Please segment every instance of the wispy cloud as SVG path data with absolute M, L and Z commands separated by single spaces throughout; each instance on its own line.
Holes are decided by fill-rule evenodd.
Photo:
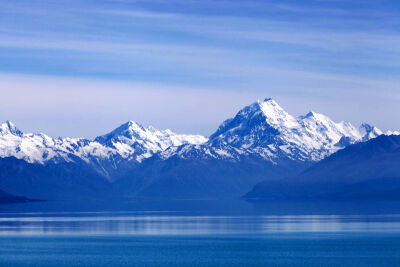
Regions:
M 9 100 L 0 107 L 0 120 L 12 119 L 21 126 L 23 130 L 38 132 L 46 132 L 55 136 L 62 134 L 58 129 L 63 128 L 62 135 L 93 137 L 104 133 L 129 120 L 134 120 L 145 125 L 153 125 L 160 128 L 170 128 L 180 132 L 208 134 L 225 118 L 233 115 L 236 109 L 258 98 L 258 94 L 236 91 L 227 95 L 226 91 L 217 89 L 148 83 L 82 79 L 59 78 L 42 76 L 18 75 L 2 74 L 0 78 L 0 91 L 4 99 L 19 99 L 18 105 Z M 210 97 L 216 99 L 225 99 L 221 102 L 209 101 Z M 66 125 L 74 125 L 67 130 Z
M 38 89 L 38 96 L 48 97 L 57 103 L 65 98 L 64 109 L 58 116 L 67 116 L 67 105 L 77 105 L 76 111 L 91 113 L 82 106 L 68 102 L 68 92 L 86 86 L 98 88 L 98 95 L 112 99 L 108 93 L 118 91 L 117 94 L 128 112 L 128 100 L 143 97 L 143 103 L 152 103 L 152 97 L 158 99 L 159 109 L 169 109 L 169 103 L 161 101 L 163 95 L 173 104 L 187 110 L 186 104 L 177 103 L 182 92 L 193 92 L 193 97 L 184 97 L 186 103 L 202 97 L 201 104 L 212 99 L 211 111 L 222 115 L 216 119 L 222 119 L 227 114 L 217 110 L 217 99 L 232 101 L 237 108 L 255 97 L 276 96 L 294 111 L 301 111 L 298 103 L 308 103 L 303 105 L 316 105 L 321 111 L 345 120 L 344 112 L 351 114 L 352 120 L 358 121 L 357 113 L 353 113 L 356 106 L 374 118 L 378 118 L 360 104 L 354 105 L 351 112 L 351 101 L 356 98 L 366 105 L 373 105 L 376 98 L 380 103 L 397 99 L 400 84 L 400 33 L 399 30 L 398 10 L 391 0 L 377 3 L 375 1 L 60 1 L 49 0 L 0 2 L 0 73 L 4 73 L 3 92 L 19 79 L 10 78 L 11 73 L 36 75 L 41 78 L 19 83 L 19 90 L 36 88 L 31 83 L 40 83 L 39 80 L 47 81 L 47 88 L 58 88 L 61 92 L 57 101 L 51 96 L 51 90 Z M 10 119 L 18 114 L 16 104 L 2 108 L 0 115 Z M 93 102 L 91 110 L 106 110 L 111 107 L 92 95 L 100 106 Z M 129 82 L 136 85 L 125 90 L 112 88 L 125 86 L 116 85 L 117 80 Z M 207 133 L 213 129 L 208 123 L 196 128 L 188 119 L 188 125 Z M 328 108 L 331 104 L 345 107 L 340 112 Z M 95 79 L 88 86 L 79 79 Z M 160 113 L 179 117 L 177 111 Z M 150 115 L 157 112 L 146 109 L 146 104 L 141 105 Z M 154 117 L 142 117 L 163 124 Z M 390 122 L 375 120 L 386 127 Z M 51 81 L 50 76 L 65 77 Z M 71 83 L 70 87 L 57 84 Z M 104 86 L 106 80 L 114 83 Z M 73 78 L 80 81 L 72 85 Z M 31 106 L 35 111 L 42 107 Z M 117 118 L 117 111 L 110 117 Z M 156 82 L 157 86 L 147 86 Z M 140 114 L 139 108 L 133 112 Z M 79 92 L 72 99 L 78 98 Z M 84 98 L 89 99 L 89 92 Z M 201 112 L 200 107 L 195 112 Z
M 227 93 L 225 88 L 216 88 L 149 83 L 112 81 L 102 79 L 58 78 L 47 76 L 41 76 L 2 74 L 0 78 L 0 91 L 3 99 L 19 99 L 18 103 L 11 101 L 4 101 L 0 108 L 0 120 L 11 119 L 25 131 L 34 132 L 45 132 L 53 136 L 59 135 L 93 137 L 105 133 L 119 124 L 131 120 L 147 125 L 153 125 L 159 128 L 171 128 L 177 132 L 211 134 L 223 120 L 234 115 L 240 108 L 257 100 L 272 96 L 286 109 L 295 115 L 304 114 L 310 110 L 314 110 L 327 114 L 337 121 L 348 120 L 356 124 L 366 121 L 373 123 L 384 129 L 400 129 L 400 124 L 387 123 L 382 115 L 397 109 L 399 98 L 398 90 L 390 93 L 378 89 L 365 91 L 362 85 L 365 81 L 358 81 L 359 85 L 351 90 L 340 87 L 318 94 L 317 86 L 321 81 L 315 83 L 312 95 L 291 93 L 269 87 L 253 91 L 249 90 L 234 90 Z M 324 77 L 313 77 L 333 82 L 337 79 L 352 79 L 348 77 Z M 297 73 L 298 76 L 313 75 L 305 73 Z M 360 112 L 353 112 L 356 107 Z M 295 77 L 293 83 L 297 83 Z
M 180 19 L 187 18 L 190 16 L 186 16 L 182 14 L 176 13 L 159 12 L 155 12 L 144 10 L 124 10 L 116 9 L 112 10 L 108 9 L 102 9 L 98 10 L 92 10 L 92 12 L 99 14 L 107 15 L 122 16 L 133 17 L 137 18 L 156 19 L 166 20 L 173 19 Z
M 286 11 L 304 14 L 315 14 L 322 15 L 320 14 L 328 15 L 326 14 L 338 16 L 339 15 L 347 15 L 351 13 L 349 11 L 345 9 L 335 8 L 313 7 L 306 7 L 298 5 L 292 4 L 279 4 L 279 3 L 274 6 L 277 8 Z

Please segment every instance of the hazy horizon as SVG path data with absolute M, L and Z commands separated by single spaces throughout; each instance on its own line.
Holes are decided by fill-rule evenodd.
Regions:
M 148 124 L 148 123 L 135 120 L 131 119 L 121 122 L 119 122 L 114 125 L 109 129 L 105 129 L 103 133 L 98 133 L 92 136 L 85 136 L 81 135 L 73 136 L 61 135 L 55 136 L 49 135 L 52 137 L 82 137 L 84 138 L 93 139 L 97 137 L 108 133 L 122 125 L 130 121 L 133 121 L 145 127 L 154 127 L 159 130 L 171 130 L 177 133 L 182 134 L 199 134 L 208 137 L 214 133 L 218 128 L 219 125 L 223 123 L 227 119 L 232 118 L 239 112 L 238 108 L 230 117 L 226 117 L 225 119 L 220 121 L 220 122 L 211 132 L 204 134 L 189 132 L 178 132 L 170 127 L 160 128 L 154 125 Z M 9 121 L 15 125 L 18 129 L 25 133 L 40 133 L 36 132 L 30 130 L 22 125 L 17 124 L 15 121 L 9 119 L 0 122 L 3 123 Z M 301 114 L 289 114 L 293 116 L 298 117 L 304 116 L 311 112 L 321 113 L 315 110 L 309 110 Z M 266 96 L 268 97 L 258 99 L 252 102 L 245 105 L 248 106 L 256 102 L 265 101 L 267 98 L 272 99 L 276 102 L 275 98 Z M 346 120 L 334 121 L 337 122 L 347 122 Z M 360 127 L 362 123 L 358 124 L 353 126 Z M 278 106 L 279 104 L 286 112 L 287 110 L 283 107 L 278 102 Z M 50 135 L 44 131 L 39 132 Z M 390 129 L 386 131 L 394 131 Z M 363 122 L 368 124 L 367 121 Z M 239 108 L 244 108 L 245 106 Z M 325 115 L 327 114 L 322 114 Z M 371 125 L 374 126 L 376 125 Z

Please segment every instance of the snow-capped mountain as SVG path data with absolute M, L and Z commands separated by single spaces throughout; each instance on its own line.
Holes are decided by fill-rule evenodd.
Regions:
M 208 140 L 205 137 L 197 135 L 183 135 L 177 134 L 169 130 L 160 131 L 152 127 L 146 128 L 132 121 L 123 125 L 106 135 L 97 138 L 93 141 L 82 138 L 52 138 L 44 134 L 22 133 L 12 122 L 8 121 L 0 125 L 0 157 L 8 157 L 13 156 L 19 159 L 23 159 L 30 163 L 44 163 L 48 161 L 58 162 L 63 161 L 71 162 L 78 158 L 90 163 L 91 160 L 108 159 L 114 156 L 120 156 L 125 159 L 134 160 L 139 161 L 167 148 L 171 146 L 186 144 L 199 144 Z
M 235 117 L 224 121 L 209 139 L 199 135 L 189 135 L 177 134 L 169 130 L 158 130 L 151 126 L 145 127 L 133 121 L 129 121 L 109 133 L 90 140 L 82 138 L 52 138 L 44 134 L 23 133 L 12 123 L 8 121 L 0 125 L 0 157 L 6 157 L 13 156 L 31 163 L 44 163 L 50 160 L 54 162 L 65 161 L 70 162 L 78 158 L 87 162 L 112 159 L 119 158 L 125 160 L 139 162 L 158 153 L 162 159 L 167 159 L 173 156 L 177 156 L 183 159 L 193 159 L 200 158 L 236 160 L 250 156 L 264 159 L 276 163 L 281 159 L 286 159 L 304 161 L 318 161 L 342 148 L 354 143 L 371 139 L 383 134 L 380 130 L 365 123 L 358 128 L 347 122 L 336 123 L 326 116 L 313 112 L 297 117 L 290 115 L 271 98 L 267 98 L 263 101 L 258 101 L 240 110 Z M 396 132 L 389 132 L 386 134 L 399 134 Z
M 60 161 L 72 161 L 74 156 L 87 161 L 90 156 L 103 157 L 107 157 L 114 152 L 109 148 L 105 147 L 99 143 L 90 141 L 82 138 L 52 138 L 44 134 L 22 133 L 12 122 L 8 121 L 0 125 L 0 157 L 8 157 L 13 156 L 19 159 L 23 159 L 30 163 L 43 163 L 50 160 L 55 162 Z
M 182 158 L 212 158 L 239 159 L 250 155 L 263 158 L 276 163 L 281 158 L 304 161 L 317 161 L 352 143 L 368 140 L 382 134 L 381 130 L 367 124 L 363 124 L 358 128 L 347 122 L 336 123 L 326 116 L 311 111 L 307 115 L 297 117 L 290 115 L 271 98 L 267 98 L 263 101 L 258 101 L 240 110 L 234 118 L 229 119 L 222 123 L 215 133 L 210 136 L 209 141 L 202 145 L 188 145 L 181 147 L 171 147 L 161 154 L 164 159 L 176 155 Z
M 177 134 L 169 130 L 158 130 L 151 126 L 145 127 L 133 121 L 129 121 L 108 134 L 96 138 L 95 141 L 113 149 L 124 158 L 133 159 L 140 162 L 142 160 L 149 157 L 158 152 L 160 152 L 170 147 L 180 146 L 186 144 L 201 144 L 207 141 L 207 138 L 200 135 L 189 135 Z
M 106 197 L 119 198 L 131 197 L 200 198 L 238 197 L 246 193 L 257 183 L 264 180 L 277 180 L 294 176 L 308 168 L 316 162 L 353 143 L 363 142 L 381 135 L 382 131 L 365 123 L 358 128 L 347 122 L 334 122 L 326 116 L 313 112 L 297 117 L 290 115 L 272 99 L 268 98 L 245 107 L 238 112 L 236 116 L 223 122 L 213 135 L 208 139 L 202 136 L 176 134 L 169 130 L 158 130 L 153 127 L 144 127 L 132 121 L 127 122 L 109 133 L 91 140 L 80 138 L 53 138 L 43 134 L 24 133 L 8 121 L 0 125 L 0 188 L 9 193 L 39 199 L 53 199 L 102 198 Z
M 371 139 L 375 138 L 383 134 L 383 132 L 377 128 L 368 124 L 365 123 L 361 125 L 359 129 L 361 134 L 363 135 L 363 137 L 361 141 L 367 141 Z M 391 135 L 392 134 L 397 135 L 396 133 L 388 132 L 387 135 Z

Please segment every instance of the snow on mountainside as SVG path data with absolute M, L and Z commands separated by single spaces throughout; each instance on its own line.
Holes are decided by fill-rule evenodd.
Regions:
M 80 138 L 52 138 L 44 134 L 26 134 L 17 129 L 14 124 L 8 121 L 0 125 L 0 157 L 6 157 L 13 156 L 31 163 L 44 163 L 51 160 L 55 162 L 66 161 L 73 161 L 78 158 L 88 162 L 110 161 L 113 165 L 115 159 L 124 159 L 139 162 L 158 153 L 163 160 L 175 156 L 185 159 L 220 159 L 237 160 L 248 157 L 255 157 L 275 163 L 287 159 L 298 161 L 317 161 L 351 144 L 362 141 L 366 141 L 382 134 L 381 130 L 367 124 L 363 124 L 358 128 L 347 122 L 336 123 L 326 116 L 311 111 L 307 115 L 297 117 L 290 115 L 271 98 L 267 98 L 263 101 L 258 101 L 240 110 L 235 117 L 224 121 L 217 130 L 209 139 L 199 135 L 187 135 L 177 134 L 169 130 L 158 130 L 153 127 L 145 127 L 133 121 L 129 121 L 107 134 L 91 140 Z M 386 134 L 399 134 L 396 132 L 389 132 Z
M 108 134 L 96 138 L 95 141 L 117 150 L 120 155 L 124 158 L 131 158 L 140 161 L 151 156 L 155 153 L 162 151 L 172 146 L 180 146 L 184 144 L 200 144 L 206 142 L 208 138 L 198 135 L 189 135 L 177 134 L 169 130 L 158 130 L 151 126 L 149 127 L 145 127 L 133 121 L 129 121 Z
M 72 157 L 75 156 L 87 161 L 89 156 L 104 157 L 108 157 L 113 151 L 110 149 L 101 145 L 101 144 L 80 138 L 52 138 L 44 134 L 35 134 L 29 133 L 25 134 L 18 130 L 12 122 L 8 121 L 0 125 L 0 157 L 8 157 L 13 156 L 31 163 L 43 163 L 49 160 L 58 161 L 73 161 Z
M 73 161 L 77 157 L 87 162 L 93 159 L 108 159 L 116 154 L 123 158 L 132 159 L 139 161 L 171 146 L 186 144 L 199 144 L 208 140 L 205 137 L 196 135 L 184 135 L 176 134 L 169 130 L 160 131 L 150 127 L 146 128 L 131 121 L 121 126 L 109 134 L 99 137 L 94 141 L 81 138 L 52 138 L 44 134 L 22 133 L 12 122 L 8 121 L 0 125 L 0 157 L 8 157 L 13 156 L 31 163 L 44 163 L 51 160 L 55 162 L 66 161 Z
M 240 110 L 234 118 L 229 119 L 222 123 L 215 133 L 211 135 L 208 142 L 202 145 L 188 145 L 181 147 L 169 148 L 161 154 L 164 159 L 176 155 L 182 158 L 206 158 L 239 159 L 244 156 L 253 156 L 260 157 L 276 163 L 279 159 L 286 158 L 304 161 L 317 161 L 348 145 L 356 142 L 368 140 L 382 134 L 381 130 L 364 123 L 359 129 L 347 122 L 334 122 L 326 116 L 317 113 L 311 112 L 304 116 L 295 117 L 289 114 L 272 99 L 268 98 L 263 101 L 258 101 Z
M 365 123 L 360 126 L 360 131 L 363 136 L 362 142 L 363 141 L 367 141 L 371 139 L 375 138 L 383 134 L 383 132 L 377 128 L 372 126 Z M 391 132 L 386 133 L 389 135 L 394 134 Z

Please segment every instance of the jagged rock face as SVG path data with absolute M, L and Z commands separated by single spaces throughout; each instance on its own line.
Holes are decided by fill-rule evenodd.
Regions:
M 238 159 L 250 155 L 263 158 L 276 163 L 283 158 L 304 161 L 318 161 L 346 146 L 356 142 L 368 140 L 382 134 L 380 130 L 365 123 L 358 129 L 348 122 L 334 122 L 326 116 L 317 113 L 311 112 L 304 116 L 295 117 L 289 114 L 272 99 L 268 98 L 263 101 L 259 101 L 240 110 L 235 117 L 227 120 L 210 137 L 208 142 L 199 146 L 188 145 L 180 148 L 171 148 L 162 153 L 163 159 L 177 155 L 183 158 L 213 158 Z

